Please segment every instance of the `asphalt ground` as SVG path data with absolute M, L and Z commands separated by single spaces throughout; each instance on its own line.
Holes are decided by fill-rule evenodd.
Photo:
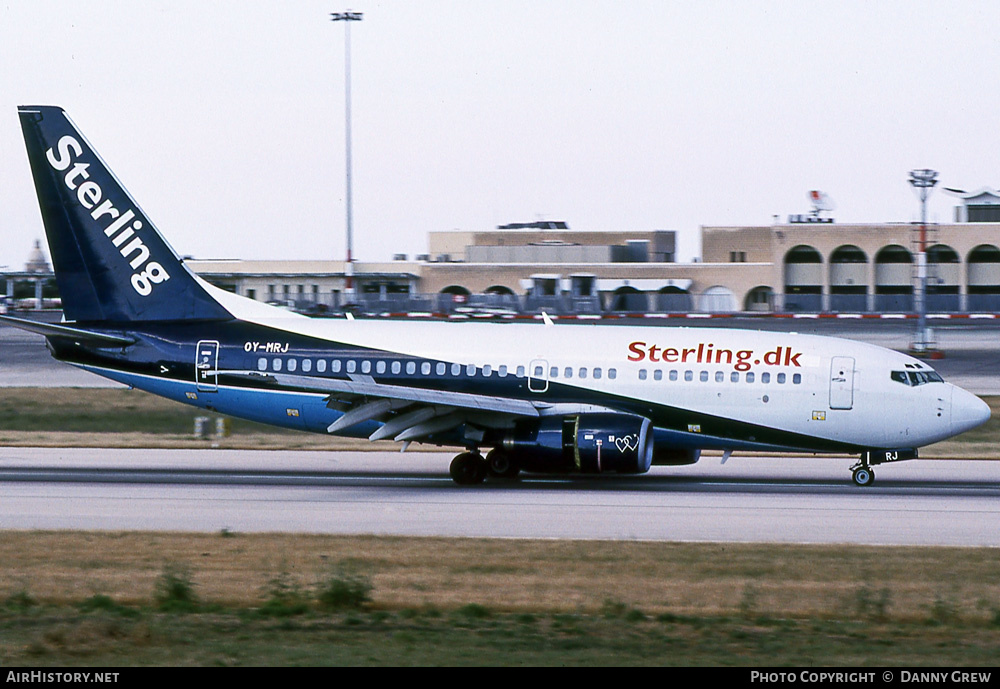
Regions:
M 598 539 L 707 542 L 749 542 L 895 545 L 1000 546 L 997 462 L 969 460 L 925 460 L 881 466 L 876 484 L 862 489 L 850 482 L 849 458 L 737 456 L 724 463 L 709 457 L 692 466 L 655 468 L 641 476 L 524 475 L 520 480 L 489 481 L 476 487 L 457 486 L 447 474 L 451 453 L 346 452 L 97 448 L 3 448 L 0 454 L 0 523 L 7 529 L 75 529 L 222 532 L 282 532 L 416 536 Z

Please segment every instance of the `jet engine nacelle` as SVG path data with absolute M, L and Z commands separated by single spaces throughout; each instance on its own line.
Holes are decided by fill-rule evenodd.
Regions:
M 701 449 L 694 449 L 678 448 L 666 446 L 656 446 L 653 457 L 652 464 L 658 466 L 681 466 L 694 464 L 700 460 Z
M 647 418 L 633 415 L 609 413 L 587 413 L 571 416 L 547 418 L 521 426 L 504 436 L 501 447 L 509 453 L 522 470 L 539 472 L 567 472 L 598 473 L 611 472 L 633 474 L 646 473 L 652 464 L 654 447 L 651 421 Z

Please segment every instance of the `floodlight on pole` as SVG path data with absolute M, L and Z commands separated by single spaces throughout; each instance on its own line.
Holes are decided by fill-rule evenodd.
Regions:
M 929 169 L 917 169 L 910 172 L 909 182 L 917 191 L 921 204 L 921 218 L 919 230 L 917 261 L 918 282 L 915 302 L 918 318 L 918 324 L 916 337 L 911 349 L 918 353 L 924 353 L 933 348 L 932 338 L 926 326 L 927 265 L 927 225 L 926 202 L 931 191 L 937 183 L 937 172 Z
M 362 20 L 362 12 L 347 11 L 338 13 L 330 13 L 331 21 L 338 22 L 343 20 L 345 27 L 345 140 L 346 174 L 346 264 L 345 268 L 346 290 L 349 299 L 353 297 L 354 292 L 353 281 L 353 224 L 352 201 L 351 100 L 350 33 L 350 22 Z

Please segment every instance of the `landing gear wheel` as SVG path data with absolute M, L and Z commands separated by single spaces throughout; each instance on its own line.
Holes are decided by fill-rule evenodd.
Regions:
M 516 464 L 508 453 L 499 449 L 495 449 L 488 453 L 486 460 L 490 476 L 499 478 L 510 479 L 516 478 L 520 472 L 520 467 Z
M 858 467 L 853 470 L 852 477 L 855 484 L 863 487 L 872 485 L 875 479 L 874 473 L 872 469 L 867 467 Z
M 480 454 L 473 452 L 464 452 L 454 458 L 450 466 L 450 475 L 454 482 L 460 485 L 474 485 L 481 484 L 486 478 L 488 471 L 488 465 Z

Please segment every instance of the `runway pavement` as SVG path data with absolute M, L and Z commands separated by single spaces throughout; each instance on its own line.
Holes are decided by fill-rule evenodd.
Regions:
M 733 457 L 723 466 L 715 456 L 688 467 L 656 467 L 648 475 L 633 477 L 532 477 L 471 487 L 453 485 L 446 471 L 451 454 L 345 453 L 270 451 L 0 448 L 0 529 L 61 529 L 280 532 L 510 538 L 613 539 L 713 542 L 838 543 L 902 545 L 1000 546 L 1000 463 L 948 460 L 903 462 L 878 468 L 877 484 L 861 489 L 850 482 L 848 458 Z

